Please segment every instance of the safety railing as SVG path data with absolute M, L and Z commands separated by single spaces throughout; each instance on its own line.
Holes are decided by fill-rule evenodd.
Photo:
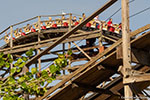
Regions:
M 42 23 L 46 28 L 50 28 L 51 27 L 47 25 L 50 23 L 57 23 L 59 27 L 59 24 L 62 24 L 58 22 L 60 22 L 64 20 L 67 20 L 69 25 L 68 26 L 69 29 L 71 26 L 71 22 L 72 16 L 77 16 L 81 17 L 79 15 L 70 13 L 66 13 L 68 14 L 64 14 L 50 15 L 44 15 L 36 16 L 31 18 L 15 24 L 11 25 L 7 28 L 3 30 L 0 34 L 1 38 L 0 37 L 0 42 L 4 41 L 9 45 L 10 45 L 11 48 L 13 48 L 13 40 L 21 36 L 21 35 L 25 35 L 28 34 L 33 31 L 33 32 L 37 32 L 39 33 L 41 29 L 42 24 L 41 26 Z M 32 27 L 33 27 L 35 28 L 32 28 L 36 30 L 31 30 Z M 54 25 L 53 27 L 58 27 Z M 22 32 L 23 34 L 20 33 Z

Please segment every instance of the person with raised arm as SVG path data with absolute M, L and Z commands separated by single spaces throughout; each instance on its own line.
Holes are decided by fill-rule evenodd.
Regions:
M 102 27 L 102 23 L 99 19 L 99 16 L 96 16 L 94 19 L 95 24 L 96 22 L 96 27 L 97 29 L 101 29 Z

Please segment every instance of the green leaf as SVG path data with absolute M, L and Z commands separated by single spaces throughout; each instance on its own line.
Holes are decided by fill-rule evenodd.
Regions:
M 0 66 L 4 66 L 5 65 L 5 61 L 3 60 L 0 61 Z
M 58 57 L 61 58 L 65 58 L 65 55 L 63 54 L 58 54 Z
M 12 85 L 16 83 L 15 79 L 12 77 L 11 76 L 8 80 L 8 84 Z
M 39 88 L 37 91 L 36 89 L 36 93 L 39 94 L 40 92 Z
M 10 59 L 11 59 L 11 54 L 7 54 L 7 58 Z
M 19 78 L 18 81 L 20 83 L 24 81 L 25 81 L 25 76 L 24 78 L 23 76 Z
M 32 68 L 31 71 L 32 74 L 34 74 L 38 71 L 37 70 L 36 68 Z
M 9 59 L 9 63 L 12 63 L 13 61 L 13 59 Z
M 23 61 L 20 57 L 14 65 L 15 66 L 19 66 Z
M 52 74 L 56 72 L 57 70 L 57 69 L 55 65 L 51 65 L 49 66 L 50 70 L 50 71 Z
M 17 100 L 25 100 L 22 98 L 18 97 Z
M 28 59 L 28 58 L 23 56 L 22 59 L 22 60 L 26 62 Z
M 6 88 L 3 90 L 6 92 L 10 91 Z
M 4 96 L 3 99 L 4 100 L 9 100 L 9 98 Z
M 68 64 L 66 59 L 63 59 L 61 67 L 66 67 Z
M 68 50 L 67 54 L 70 55 L 72 55 L 72 50 Z
M 31 57 L 33 54 L 33 49 L 31 49 L 25 53 L 27 55 L 25 56 Z
M 16 62 L 14 65 L 15 67 L 20 65 L 19 64 L 19 63 Z
M 11 74 L 14 74 L 16 72 L 17 68 L 15 67 L 14 66 L 11 70 Z
M 33 77 L 32 73 L 31 72 L 27 72 L 26 75 L 31 78 Z
M 41 73 L 41 76 L 44 78 L 48 78 L 49 76 L 48 77 L 48 72 L 45 70 L 44 69 Z
M 20 57 L 17 61 L 18 64 L 22 63 L 23 61 Z
M 3 81 L 0 81 L 0 84 L 3 84 Z
M 24 81 L 21 85 L 21 86 L 23 89 L 27 88 L 27 86 L 25 82 Z
M 4 53 L 2 52 L 0 52 L 0 57 L 1 59 L 4 55 Z
M 19 68 L 23 68 L 26 63 L 24 62 L 23 62 L 19 65 L 18 66 Z
M 21 68 L 18 68 L 17 70 L 18 74 L 21 70 Z
M 2 57 L 4 58 L 0 58 L 5 61 L 6 60 L 8 59 L 6 58 Z
M 10 63 L 6 62 L 5 65 L 6 68 L 9 68 L 10 67 Z
M 51 83 L 53 81 L 52 78 L 50 78 L 46 81 L 49 83 Z
M 44 85 L 44 81 L 41 81 L 40 83 L 43 87 Z

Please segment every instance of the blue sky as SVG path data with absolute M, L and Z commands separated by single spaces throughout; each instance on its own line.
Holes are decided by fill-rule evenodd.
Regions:
M 86 13 L 87 16 L 91 14 L 96 10 L 101 7 L 104 3 L 108 1 L 109 0 L 1 0 L 0 5 L 0 31 L 1 31 L 10 25 L 24 20 L 30 18 L 34 16 L 46 14 L 50 15 L 51 14 L 60 14 L 62 10 L 65 12 L 69 12 L 79 14 L 83 13 L 82 12 Z M 150 10 L 139 15 L 132 18 L 131 17 L 130 24 L 132 30 L 133 30 L 149 23 L 150 23 L 150 18 L 149 20 L 150 14 Z M 135 0 L 134 2 L 130 4 L 130 15 L 131 15 L 141 10 L 142 10 L 150 5 L 150 0 Z M 106 19 L 112 14 L 121 6 L 121 0 L 118 0 L 115 4 L 103 13 L 100 15 L 100 19 L 104 20 Z M 113 22 L 117 23 L 121 22 L 121 10 L 120 12 L 116 14 L 113 18 Z

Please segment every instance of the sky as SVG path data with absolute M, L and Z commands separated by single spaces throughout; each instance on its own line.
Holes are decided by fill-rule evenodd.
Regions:
M 59 14 L 63 11 L 67 13 L 73 13 L 80 14 L 80 16 L 83 12 L 88 16 L 98 9 L 99 8 L 109 0 L 0 0 L 0 32 L 9 26 L 16 23 L 27 19 L 35 16 L 42 15 L 48 15 Z M 130 21 L 130 26 L 131 30 L 134 30 L 142 26 L 150 23 L 150 18 L 149 20 L 150 14 L 150 10 L 129 19 L 131 20 Z M 130 15 L 131 15 L 144 9 L 150 6 L 150 0 L 134 0 L 134 2 L 130 3 Z M 103 20 L 105 20 L 117 10 L 121 7 L 121 0 L 118 0 L 117 2 L 103 13 L 100 15 L 100 19 Z M 114 23 L 120 23 L 121 21 L 121 11 L 119 11 L 116 15 L 112 17 Z

